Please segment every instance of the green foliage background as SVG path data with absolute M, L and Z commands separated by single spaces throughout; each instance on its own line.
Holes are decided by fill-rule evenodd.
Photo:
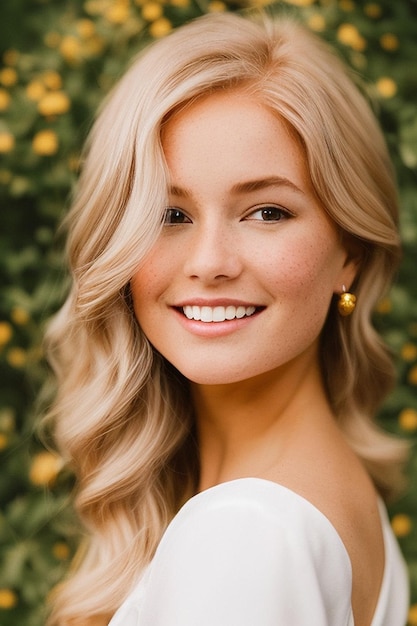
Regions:
M 70 190 L 76 177 L 80 150 L 98 103 L 123 71 L 132 55 L 154 37 L 159 37 L 193 17 L 209 11 L 234 10 L 261 3 L 244 4 L 239 0 L 14 0 L 0 3 L 0 197 L 1 205 L 0 260 L 0 626 L 41 626 L 44 622 L 45 599 L 51 587 L 63 576 L 76 544 L 76 526 L 67 507 L 70 480 L 60 469 L 60 459 L 44 449 L 35 433 L 35 397 L 46 374 L 40 343 L 43 324 L 57 307 L 65 290 L 66 278 L 62 263 L 62 246 L 56 239 L 57 226 L 65 212 Z M 385 428 L 414 440 L 417 430 L 417 109 L 417 3 L 413 0 L 381 0 L 374 2 L 343 0 L 290 0 L 269 6 L 292 8 L 313 29 L 338 46 L 343 56 L 367 81 L 396 166 L 402 202 L 402 230 L 405 252 L 399 279 L 388 298 L 380 304 L 376 321 L 396 354 L 399 384 L 379 416 Z M 410 466 L 411 486 L 406 496 L 390 508 L 391 520 L 409 565 L 412 588 L 412 603 L 409 616 L 410 625 L 417 625 L 417 493 L 413 485 L 417 470 L 417 458 L 414 454 Z

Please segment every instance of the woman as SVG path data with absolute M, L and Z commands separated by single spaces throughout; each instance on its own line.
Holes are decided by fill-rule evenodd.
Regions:
M 132 66 L 105 105 L 92 132 L 77 194 L 69 219 L 69 257 L 74 281 L 68 299 L 49 331 L 49 354 L 58 378 L 58 393 L 51 415 L 59 448 L 74 469 L 78 482 L 76 508 L 88 534 L 74 572 L 57 593 L 51 624 L 105 624 L 129 626 L 323 625 L 404 626 L 407 610 L 407 583 L 403 562 L 392 534 L 380 496 L 390 497 L 398 488 L 405 447 L 377 429 L 371 420 L 392 382 L 391 363 L 369 319 L 373 308 L 389 285 L 399 259 L 396 194 L 385 144 L 371 111 L 339 60 L 323 43 L 288 19 L 254 21 L 226 14 L 199 19 L 152 46 Z

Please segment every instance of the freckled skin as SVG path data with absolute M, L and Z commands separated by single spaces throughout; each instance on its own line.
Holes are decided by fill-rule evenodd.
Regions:
M 317 340 L 325 320 L 332 295 L 353 282 L 355 269 L 339 239 L 336 229 L 320 205 L 312 188 L 303 150 L 281 119 L 261 104 L 235 91 L 208 96 L 171 119 L 163 131 L 163 145 L 174 190 L 169 199 L 170 206 L 177 208 L 185 215 L 184 223 L 168 224 L 132 280 L 132 291 L 136 316 L 142 328 L 154 346 L 190 380 L 202 384 L 233 383 L 272 372 L 297 359 L 318 362 Z M 217 299 L 236 299 L 265 308 L 237 330 L 220 337 L 199 337 L 179 322 L 178 313 L 171 307 L 192 298 Z M 236 184 L 279 177 L 290 183 L 271 184 L 256 190 L 235 191 Z M 258 209 L 266 206 L 283 207 L 283 214 L 276 221 L 264 221 Z

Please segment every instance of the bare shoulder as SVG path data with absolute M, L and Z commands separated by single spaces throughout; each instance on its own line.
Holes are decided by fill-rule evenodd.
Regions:
M 377 493 L 371 480 L 361 462 L 348 445 L 340 431 L 336 428 L 321 433 L 318 437 L 312 436 L 301 439 L 294 447 L 280 468 L 276 468 L 276 475 L 272 479 L 280 482 L 308 500 L 326 516 L 335 528 L 342 540 L 350 557 L 353 579 L 352 604 L 356 626 L 369 626 L 376 606 L 384 570 L 384 547 Z

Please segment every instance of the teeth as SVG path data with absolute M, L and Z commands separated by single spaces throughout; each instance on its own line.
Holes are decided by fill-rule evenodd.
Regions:
M 182 308 L 186 317 L 191 320 L 191 319 L 204 322 L 223 322 L 227 320 L 240 319 L 254 314 L 256 309 L 255 305 L 246 307 L 242 306 L 237 307 L 230 305 L 226 307 L 220 306 L 213 307 L 203 306 L 188 305 Z

